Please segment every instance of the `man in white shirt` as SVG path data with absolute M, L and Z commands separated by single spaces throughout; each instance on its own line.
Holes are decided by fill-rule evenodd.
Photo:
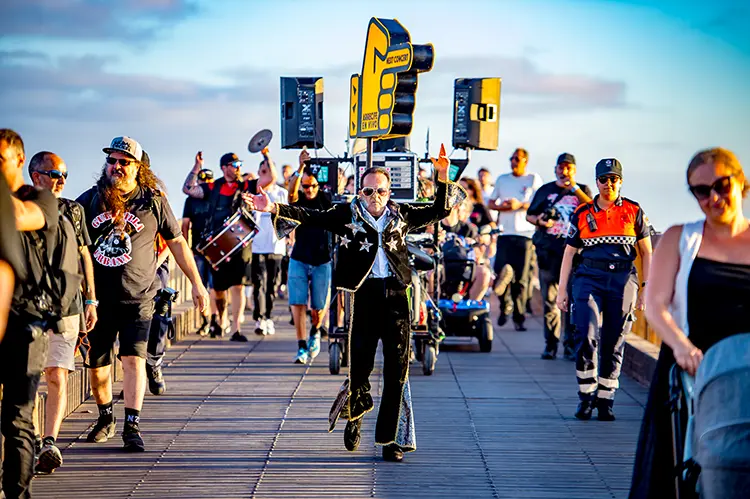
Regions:
M 528 151 L 518 147 L 511 156 L 511 173 L 500 175 L 496 180 L 494 189 L 487 207 L 499 211 L 498 224 L 503 227 L 503 233 L 497 240 L 497 250 L 494 269 L 497 276 L 496 287 L 501 309 L 497 324 L 501 326 L 507 322 L 508 315 L 512 313 L 516 330 L 525 331 L 525 317 L 530 263 L 533 247 L 531 239 L 536 228 L 526 220 L 526 212 L 536 191 L 543 183 L 541 177 L 535 173 L 527 173 Z
M 256 322 L 255 333 L 262 335 L 271 335 L 275 333 L 275 327 L 272 317 L 273 304 L 275 296 L 276 282 L 281 267 L 282 259 L 286 253 L 286 238 L 279 239 L 274 229 L 271 214 L 257 211 L 253 213 L 258 227 L 258 232 L 253 240 L 251 268 L 251 278 L 253 286 L 253 316 Z M 288 196 L 288 191 L 282 187 L 276 184 L 277 175 L 272 161 L 265 160 L 260 164 L 259 171 L 258 185 L 263 188 L 273 202 L 287 204 Z

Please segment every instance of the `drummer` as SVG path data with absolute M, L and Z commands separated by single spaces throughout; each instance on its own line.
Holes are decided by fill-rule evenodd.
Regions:
M 196 154 L 194 164 L 183 185 L 183 192 L 191 197 L 208 200 L 211 208 L 205 225 L 207 234 L 214 234 L 221 228 L 225 220 L 236 212 L 242 204 L 241 192 L 257 193 L 258 180 L 243 180 L 240 171 L 243 163 L 236 154 L 230 152 L 223 155 L 220 160 L 220 166 L 223 176 L 212 183 L 197 184 L 198 174 L 204 167 L 204 160 L 201 150 Z M 216 295 L 217 316 L 212 316 L 210 331 L 212 337 L 223 336 L 223 325 L 226 321 L 227 297 L 226 292 L 230 292 L 232 307 L 232 341 L 247 342 L 247 338 L 240 332 L 241 320 L 245 307 L 245 295 L 243 291 L 243 278 L 252 256 L 249 245 L 232 258 L 222 263 L 217 270 L 212 270 L 213 285 Z M 271 170 L 276 171 L 272 161 L 269 161 Z

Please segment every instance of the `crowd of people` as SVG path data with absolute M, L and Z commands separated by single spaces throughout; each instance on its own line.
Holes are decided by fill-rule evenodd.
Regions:
M 302 365 L 318 355 L 328 327 L 340 326 L 340 317 L 329 321 L 328 310 L 340 290 L 352 293 L 352 317 L 349 333 L 349 375 L 336 402 L 336 416 L 347 420 L 344 445 L 351 452 L 359 447 L 362 417 L 374 408 L 369 381 L 379 340 L 383 342 L 384 382 L 375 435 L 386 460 L 398 461 L 415 448 L 409 377 L 411 320 L 407 292 L 411 279 L 405 235 L 431 227 L 471 241 L 477 266 L 467 297 L 498 303 L 498 326 L 511 321 L 516 332 L 526 331 L 535 282 L 541 291 L 543 323 L 542 360 L 555 360 L 562 341 L 562 357 L 575 363 L 579 402 L 574 416 L 587 421 L 596 408 L 600 421 L 612 421 L 625 340 L 638 310 L 644 310 L 665 342 L 644 423 L 634 484 L 644 489 L 657 487 L 650 471 L 653 463 L 666 461 L 657 434 L 663 434 L 664 369 L 675 362 L 694 373 L 704 351 L 719 339 L 700 314 L 687 314 L 687 303 L 726 295 L 725 286 L 735 289 L 738 302 L 714 304 L 739 307 L 748 300 L 748 224 L 742 215 L 742 200 L 749 186 L 735 155 L 722 149 L 701 151 L 690 164 L 687 183 L 707 217 L 704 223 L 667 230 L 651 265 L 651 226 L 640 204 L 621 195 L 625 169 L 616 158 L 604 158 L 595 165 L 595 191 L 576 180 L 576 158 L 570 153 L 559 154 L 549 182 L 529 170 L 529 152 L 519 147 L 510 156 L 510 171 L 494 178 L 486 167 L 456 183 L 448 179 L 449 162 L 444 150 L 420 176 L 420 203 L 398 203 L 390 198 L 390 173 L 382 167 L 366 170 L 355 187 L 353 177 L 339 176 L 339 193 L 352 196 L 334 203 L 309 165 L 310 155 L 303 149 L 297 168 L 284 164 L 281 178 L 268 151 L 252 173 L 235 153 L 225 153 L 219 160 L 220 177 L 207 167 L 199 151 L 181 189 L 188 196 L 179 222 L 141 144 L 131 137 L 115 137 L 104 151 L 104 163 L 97 183 L 73 200 L 62 197 L 69 172 L 63 158 L 47 150 L 34 154 L 26 168 L 33 185 L 24 185 L 25 150 L 21 137 L 10 129 L 0 130 L 0 226 L 0 349 L 4 451 L 1 488 L 7 497 L 29 497 L 32 473 L 51 473 L 64 462 L 56 441 L 65 409 L 67 373 L 73 370 L 76 350 L 81 348 L 99 414 L 86 440 L 103 443 L 116 434 L 111 378 L 115 341 L 123 368 L 124 420 L 121 433 L 124 451 L 142 452 L 141 413 L 146 387 L 157 396 L 167 391 L 162 366 L 172 293 L 167 286 L 170 254 L 192 284 L 192 298 L 203 319 L 199 335 L 248 342 L 242 327 L 249 307 L 257 335 L 275 335 L 279 298 L 287 296 L 297 341 L 291 360 Z M 251 242 L 217 266 L 201 248 L 237 213 L 256 231 Z M 43 428 L 33 428 L 33 410 L 42 371 L 49 387 Z M 750 330 L 745 319 L 727 312 L 725 335 Z M 686 271 L 682 239 L 698 239 Z M 706 285 L 686 295 L 686 273 Z M 675 318 L 667 309 L 676 299 L 682 307 Z M 633 263 L 641 255 L 640 275 Z M 652 272 L 659 281 L 647 286 Z

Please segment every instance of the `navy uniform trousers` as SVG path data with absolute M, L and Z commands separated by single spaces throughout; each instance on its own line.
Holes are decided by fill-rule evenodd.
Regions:
M 630 330 L 634 317 L 633 313 L 637 296 L 638 286 L 636 270 L 615 271 L 611 272 L 592 268 L 582 265 L 576 271 L 572 292 L 573 318 L 577 351 L 576 372 L 580 400 L 607 400 L 611 405 L 619 384 L 618 380 L 622 364 L 625 336 Z
M 407 380 L 409 367 L 410 341 L 409 307 L 405 287 L 394 276 L 385 279 L 367 278 L 354 295 L 349 349 L 350 361 L 350 419 L 356 420 L 372 409 L 374 405 L 370 393 L 371 387 L 369 377 L 374 367 L 375 354 L 380 340 L 383 345 L 383 384 L 381 401 L 376 425 L 375 440 L 377 444 L 386 445 L 396 441 L 404 386 Z

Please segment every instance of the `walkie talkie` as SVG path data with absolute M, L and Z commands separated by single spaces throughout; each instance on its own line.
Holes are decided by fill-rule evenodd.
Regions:
M 586 219 L 590 232 L 594 232 L 597 231 L 598 227 L 595 219 L 593 215 L 589 210 L 586 215 Z

